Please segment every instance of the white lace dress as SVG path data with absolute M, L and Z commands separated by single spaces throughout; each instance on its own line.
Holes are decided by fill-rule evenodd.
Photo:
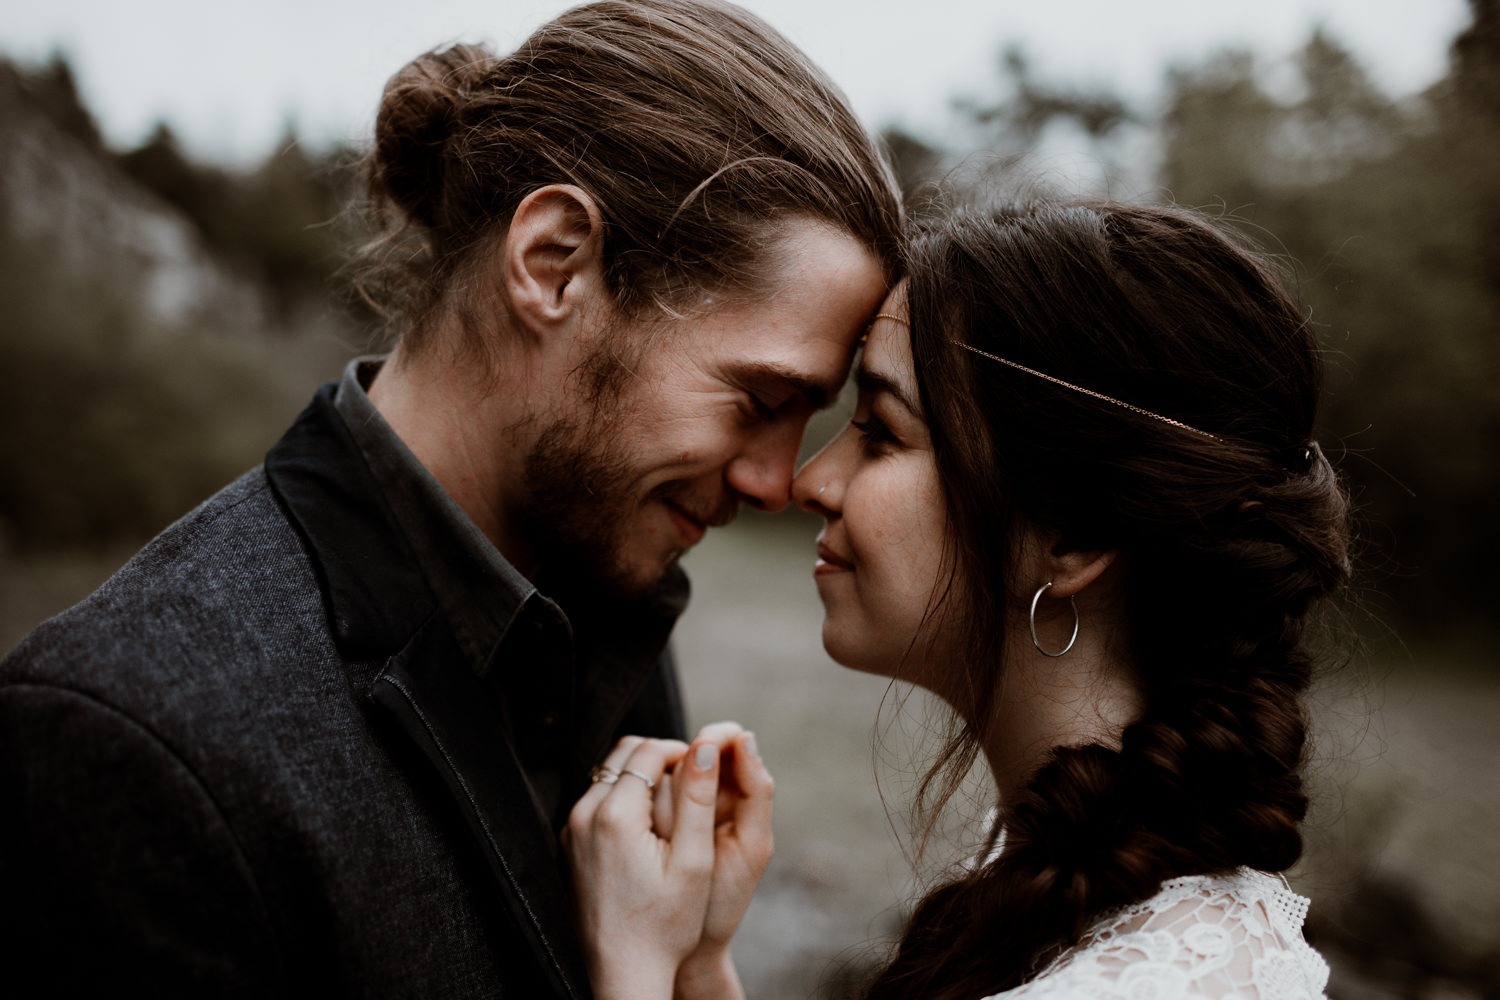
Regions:
M 1305 940 L 1302 929 L 1309 901 L 1291 892 L 1278 878 L 1257 871 L 1243 870 L 1232 876 L 1195 876 L 1170 880 L 1150 899 L 1109 913 L 1094 924 L 1078 945 L 1059 956 L 1033 981 L 994 996 L 1006 1000 L 1065 998 L 1081 1000 L 1174 1000 L 1192 998 L 1231 1000 L 1323 1000 L 1329 966 Z

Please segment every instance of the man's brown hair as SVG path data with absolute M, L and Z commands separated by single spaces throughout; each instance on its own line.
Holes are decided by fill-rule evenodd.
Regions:
M 389 80 L 377 119 L 375 145 L 369 160 L 370 203 L 382 232 L 364 251 L 359 290 L 407 339 L 419 339 L 440 306 L 463 308 L 465 266 L 508 225 L 516 206 L 530 192 L 553 182 L 576 185 L 596 201 L 603 220 L 602 256 L 606 282 L 626 315 L 679 308 L 704 291 L 752 294 L 764 286 L 771 226 L 794 217 L 821 221 L 859 240 L 894 271 L 901 221 L 900 198 L 887 165 L 835 86 L 792 44 L 749 12 L 714 0 L 607 0 L 572 9 L 540 28 L 510 56 L 499 57 L 480 45 L 457 45 L 420 56 Z

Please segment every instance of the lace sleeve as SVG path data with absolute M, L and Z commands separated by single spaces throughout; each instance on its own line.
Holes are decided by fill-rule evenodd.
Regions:
M 1328 973 L 1326 962 L 1306 943 L 1301 930 L 1308 903 L 1262 872 L 1243 872 L 1230 877 L 1194 877 L 1168 881 L 1152 899 L 1111 913 L 1094 925 L 1079 945 L 1060 956 L 1034 980 L 986 1000 L 1038 1000 L 1063 997 L 1096 1000 L 1174 1000 L 1192 998 L 1226 1000 L 1322 1000 Z

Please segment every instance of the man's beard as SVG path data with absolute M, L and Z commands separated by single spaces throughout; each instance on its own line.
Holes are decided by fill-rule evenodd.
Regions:
M 727 524 L 734 518 L 739 503 L 731 493 L 702 498 L 686 480 L 669 480 L 641 493 L 642 470 L 627 448 L 619 445 L 652 418 L 651 405 L 639 396 L 639 356 L 628 355 L 619 342 L 600 350 L 579 368 L 579 394 L 569 415 L 557 418 L 540 432 L 523 466 L 523 495 L 514 512 L 539 570 L 535 583 L 548 589 L 595 593 L 605 597 L 635 599 L 649 595 L 684 549 L 669 554 L 656 566 L 631 562 L 629 533 L 647 508 L 667 502 L 709 527 Z
M 538 585 L 600 591 L 613 596 L 628 598 L 643 596 L 659 581 L 660 574 L 645 580 L 627 564 L 622 552 L 623 534 L 640 503 L 633 493 L 634 478 L 627 458 L 611 445 L 614 430 L 593 405 L 582 421 L 559 419 L 541 433 L 525 462 L 523 500 L 517 513 L 540 570 Z

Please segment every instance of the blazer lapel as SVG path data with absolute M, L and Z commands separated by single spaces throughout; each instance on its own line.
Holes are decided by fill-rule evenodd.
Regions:
M 518 761 L 503 738 L 492 696 L 469 670 L 463 669 L 456 644 L 443 622 L 434 618 L 378 675 L 371 690 L 375 701 L 388 711 L 439 771 L 477 838 L 516 923 L 542 961 L 558 995 L 582 999 L 589 995 L 586 974 L 570 908 L 570 898 L 555 861 L 556 841 L 537 813 Z
M 267 456 L 265 467 L 272 488 L 305 541 L 322 585 L 331 631 L 340 651 L 352 662 L 373 660 L 386 663 L 371 686 L 371 694 L 433 763 L 462 810 L 499 885 L 500 893 L 553 984 L 553 995 L 585 1000 L 590 994 L 566 889 L 555 860 L 556 840 L 535 809 L 521 768 L 508 744 L 491 694 L 467 665 L 420 572 L 414 556 L 333 403 L 334 383 L 323 386 L 299 419 Z

